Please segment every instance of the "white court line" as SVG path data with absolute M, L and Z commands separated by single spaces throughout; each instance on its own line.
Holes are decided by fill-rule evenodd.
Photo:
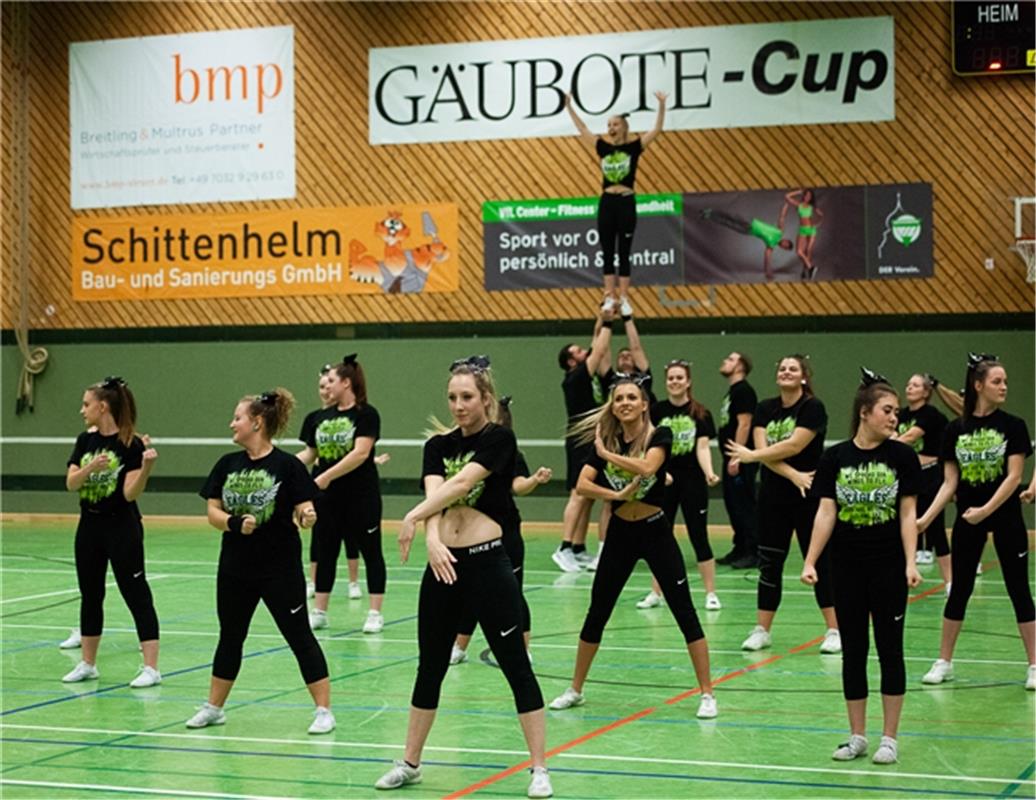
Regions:
M 810 773 L 846 775 L 871 775 L 898 779 L 903 778 L 957 782 L 1036 785 L 1036 780 L 1027 779 L 901 772 L 890 773 L 886 770 L 855 769 L 848 773 L 845 768 L 827 768 L 690 759 L 675 759 L 626 755 L 594 754 L 568 752 L 555 755 L 555 759 L 588 760 L 645 764 L 666 764 L 670 765 Z M 302 745 L 311 744 L 331 748 L 347 748 L 383 750 L 399 750 L 399 743 L 348 742 L 329 740 L 322 741 L 238 736 L 151 732 L 0 723 L 0 728 L 6 728 L 64 733 L 87 733 L 108 736 L 135 736 L 146 738 L 201 739 L 209 742 L 224 741 L 245 743 Z M 522 757 L 527 755 L 527 751 L 464 747 L 426 746 L 426 750 L 447 753 L 473 753 Z
M 80 593 L 78 588 L 61 590 L 33 595 L 4 599 L 0 601 L 0 606 L 9 603 L 26 601 L 73 593 Z M 172 576 L 164 574 L 158 575 L 149 575 L 147 580 L 151 581 L 163 579 Z M 105 584 L 107 588 L 117 587 L 116 581 L 110 581 Z
M 138 794 L 202 798 L 217 798 L 229 800 L 296 800 L 293 798 L 250 794 L 246 795 L 217 792 L 203 792 L 173 789 L 158 789 L 141 787 L 43 781 L 35 781 L 0 778 L 0 785 L 8 785 L 45 788 L 103 791 L 126 794 Z

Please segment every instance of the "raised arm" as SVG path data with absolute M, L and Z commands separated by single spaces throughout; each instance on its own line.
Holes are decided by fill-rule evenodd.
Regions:
M 664 126 L 665 112 L 665 107 L 668 96 L 666 93 L 657 90 L 654 95 L 658 101 L 658 107 L 655 124 L 653 128 L 641 136 L 641 142 L 642 148 L 646 148 L 661 132 Z
M 142 462 L 140 468 L 127 473 L 123 488 L 124 497 L 129 502 L 135 502 L 143 493 L 158 455 L 157 451 L 151 446 L 149 437 L 145 436 L 141 438 L 146 448 L 142 454 Z
M 641 342 L 635 322 L 631 316 L 629 319 L 624 321 L 625 332 L 627 337 L 629 349 L 633 358 L 636 368 L 641 372 L 647 372 L 649 368 L 649 361 Z
M 568 93 L 565 97 L 565 106 L 579 134 L 581 140 L 592 147 L 595 146 L 597 137 L 591 132 L 585 123 L 579 116 L 575 110 L 572 94 Z
M 610 358 L 610 345 L 612 333 L 611 325 L 613 317 L 611 311 L 602 312 L 601 324 L 595 328 L 595 333 L 590 352 L 586 360 L 587 371 L 592 376 L 598 373 L 606 355 Z

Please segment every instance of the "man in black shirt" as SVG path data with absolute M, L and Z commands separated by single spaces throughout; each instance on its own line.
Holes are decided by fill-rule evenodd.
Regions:
M 727 555 L 717 559 L 717 563 L 730 565 L 736 568 L 750 568 L 758 565 L 758 547 L 756 511 L 755 482 L 758 465 L 732 462 L 725 452 L 725 444 L 729 439 L 751 447 L 752 418 L 757 402 L 757 394 L 745 378 L 751 370 L 751 360 L 742 353 L 736 351 L 729 354 L 720 365 L 720 374 L 728 380 L 729 388 L 721 406 L 718 436 L 719 449 L 723 457 L 722 479 L 724 501 L 733 531 L 733 549 Z

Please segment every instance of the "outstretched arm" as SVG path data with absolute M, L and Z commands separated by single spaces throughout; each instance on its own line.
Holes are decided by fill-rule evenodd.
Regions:
M 625 321 L 625 331 L 628 341 L 628 345 L 636 367 L 641 373 L 646 372 L 649 368 L 649 361 L 645 351 L 643 348 L 635 322 L 632 317 Z
M 597 374 L 602 363 L 607 356 L 610 360 L 611 324 L 613 316 L 611 311 L 602 312 L 602 323 L 599 327 L 595 326 L 595 335 L 591 346 L 591 350 L 586 360 L 586 367 L 591 376 Z
M 578 115 L 575 110 L 571 93 L 567 93 L 565 99 L 565 106 L 574 124 L 577 129 L 581 140 L 590 146 L 594 146 L 597 138 L 589 129 L 585 123 Z
M 658 101 L 659 104 L 654 128 L 641 136 L 641 142 L 642 148 L 646 148 L 658 135 L 663 130 L 665 115 L 665 106 L 668 95 L 658 90 L 654 95 Z

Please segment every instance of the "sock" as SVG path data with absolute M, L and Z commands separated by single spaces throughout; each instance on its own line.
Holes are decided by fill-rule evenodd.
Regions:
M 414 764 L 404 759 L 404 763 L 406 764 L 413 769 L 418 769 L 419 765 L 418 764 Z
M 560 550 L 572 549 L 574 547 L 570 541 L 562 541 L 560 546 Z
M 585 545 L 581 544 L 573 544 L 572 549 L 574 553 L 578 554 L 586 551 Z

